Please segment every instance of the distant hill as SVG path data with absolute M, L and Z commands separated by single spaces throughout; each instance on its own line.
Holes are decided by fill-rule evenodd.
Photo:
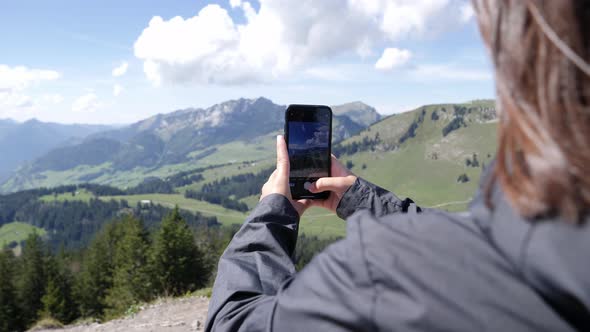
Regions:
M 1 186 L 2 192 L 7 192 L 42 186 L 49 186 L 89 181 L 99 183 L 112 184 L 124 187 L 137 184 L 149 176 L 158 176 L 160 171 L 174 169 L 178 171 L 194 165 L 203 166 L 234 162 L 264 160 L 274 154 L 268 143 L 271 137 L 282 131 L 286 106 L 278 105 L 263 97 L 255 99 L 244 99 L 232 100 L 203 109 L 185 109 L 166 114 L 159 114 L 127 126 L 90 135 L 80 143 L 58 147 L 41 156 L 22 168 Z M 334 107 L 333 141 L 337 142 L 350 137 L 380 118 L 375 109 L 359 102 Z
M 460 104 L 443 104 L 423 106 L 411 111 L 387 117 L 369 127 L 358 134 L 336 145 L 333 150 L 343 162 L 350 162 L 355 173 L 403 196 L 411 197 L 424 206 L 434 206 L 454 210 L 462 210 L 467 206 L 467 202 L 475 193 L 481 172 L 494 156 L 496 148 L 496 138 L 497 118 L 494 100 L 477 100 Z M 457 181 L 463 173 L 468 178 L 467 182 Z
M 382 118 L 380 114 L 376 111 L 376 109 L 359 101 L 348 103 L 342 105 L 334 106 L 332 108 L 334 115 L 345 115 L 355 122 L 364 126 L 369 126 L 374 123 L 378 121 Z
M 0 120 L 0 166 L 0 181 L 4 180 L 21 164 L 26 161 L 30 161 L 39 157 L 57 147 L 77 143 L 88 135 L 113 128 L 109 126 L 99 125 L 77 125 L 79 124 L 68 125 L 53 123 L 46 123 L 34 119 L 21 123 L 10 120 Z

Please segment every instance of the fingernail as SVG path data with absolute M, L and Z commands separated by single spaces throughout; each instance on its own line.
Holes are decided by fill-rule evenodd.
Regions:
M 311 183 L 309 182 L 305 182 L 304 185 L 304 189 L 309 191 L 311 187 Z

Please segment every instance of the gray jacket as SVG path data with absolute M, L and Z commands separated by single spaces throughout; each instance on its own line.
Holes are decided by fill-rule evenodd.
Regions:
M 435 210 L 420 212 L 410 200 L 401 200 L 393 194 L 359 178 L 341 200 L 336 213 L 347 222 L 347 237 L 333 244 L 319 254 L 301 271 L 296 273 L 292 258 L 298 234 L 298 214 L 284 196 L 274 194 L 263 199 L 253 211 L 231 242 L 220 260 L 205 331 L 537 331 L 590 331 L 590 222 L 577 226 L 554 220 L 525 221 L 507 203 L 498 187 L 494 188 L 492 198 L 494 209 L 486 208 L 481 190 L 472 203 L 468 214 L 456 214 Z

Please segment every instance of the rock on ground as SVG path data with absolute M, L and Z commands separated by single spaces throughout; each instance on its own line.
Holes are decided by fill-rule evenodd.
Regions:
M 102 324 L 96 323 L 91 323 L 79 325 L 71 325 L 67 326 L 62 329 L 42 330 L 35 330 L 35 332 L 101 332 L 116 332 L 153 331 L 174 332 L 203 331 L 209 302 L 209 299 L 204 297 L 187 297 L 189 298 L 165 299 L 152 304 L 148 304 L 136 314 L 127 317 L 106 322 Z

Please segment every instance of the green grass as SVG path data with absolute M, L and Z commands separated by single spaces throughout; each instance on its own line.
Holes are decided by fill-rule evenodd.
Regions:
M 19 243 L 24 240 L 32 233 L 36 231 L 38 235 L 43 236 L 47 235 L 44 229 L 40 228 L 21 222 L 14 222 L 5 224 L 0 227 L 0 248 L 5 246 L 14 241 L 15 242 Z
M 96 197 L 90 192 L 85 189 L 80 189 L 73 192 L 69 192 L 55 195 L 51 194 L 42 196 L 39 199 L 45 202 L 50 202 L 57 201 L 61 202 L 66 201 L 78 201 L 89 202 L 91 198 Z
M 443 137 L 442 128 L 449 123 L 453 113 L 452 105 L 431 105 L 409 112 L 387 118 L 344 143 L 362 140 L 363 137 L 373 138 L 378 133 L 385 145 L 394 146 L 399 144 L 399 139 L 415 119 L 425 110 L 424 120 L 419 126 L 414 137 L 408 139 L 397 149 L 383 149 L 373 152 L 369 151 L 341 157 L 343 162 L 350 160 L 355 165 L 352 172 L 393 192 L 401 198 L 410 197 L 420 205 L 426 207 L 436 207 L 451 211 L 465 210 L 468 203 L 476 191 L 482 168 L 465 167 L 465 158 L 471 158 L 473 153 L 477 153 L 479 162 L 488 165 L 495 152 L 496 146 L 495 136 L 496 124 L 481 120 L 481 113 L 468 114 L 465 118 L 468 126 L 454 131 Z M 468 106 L 487 107 L 492 105 L 489 100 L 464 104 Z M 458 176 L 464 173 L 471 179 L 466 183 L 457 183 Z M 431 114 L 436 110 L 440 118 L 438 121 L 431 120 Z M 441 112 L 442 107 L 446 108 L 448 112 Z
M 199 289 L 191 293 L 186 294 L 184 297 L 195 297 L 193 296 L 200 297 L 205 297 L 210 298 L 212 294 L 212 287 L 209 287 L 205 288 Z
M 35 323 L 31 329 L 31 331 L 44 330 L 60 329 L 64 327 L 64 325 L 59 321 L 58 320 L 47 316 L 40 319 L 40 320 Z
M 240 201 L 244 203 L 251 209 L 259 202 L 259 195 L 255 195 L 251 196 L 245 197 L 239 200 Z
M 242 213 L 237 211 L 224 208 L 222 206 L 202 201 L 186 198 L 182 195 L 178 194 L 147 194 L 143 195 L 111 196 L 99 197 L 103 200 L 126 200 L 132 207 L 142 200 L 149 200 L 154 204 L 160 204 L 167 207 L 173 207 L 177 205 L 182 209 L 194 212 L 199 212 L 207 216 L 215 216 L 222 225 L 240 224 L 244 222 L 248 213 Z M 320 237 L 327 237 L 340 236 L 344 235 L 345 227 L 344 222 L 336 216 L 328 211 L 317 208 L 311 208 L 304 216 L 301 221 L 300 228 L 300 232 L 312 235 L 316 235 Z
M 216 146 L 216 152 L 206 157 L 197 160 L 196 163 L 203 166 L 215 165 L 228 163 L 238 163 L 244 161 L 261 160 L 265 160 L 273 157 L 275 153 L 274 148 L 275 137 L 280 132 L 273 132 L 246 142 L 242 141 L 236 141 Z M 204 151 L 205 150 L 192 152 L 189 156 L 195 156 Z
M 346 234 L 346 222 L 329 211 L 318 207 L 313 207 L 305 212 L 300 222 L 300 232 L 309 235 L 315 235 L 321 238 L 342 237 Z
M 300 232 L 310 235 L 315 235 L 319 237 L 328 237 L 345 236 L 345 222 L 334 214 L 327 210 L 321 208 L 313 207 L 306 211 L 300 222 Z M 257 195 L 246 197 L 240 200 L 248 205 L 252 209 L 255 207 L 259 200 L 259 196 Z
M 249 173 L 257 173 L 264 169 L 271 167 L 275 164 L 275 159 L 267 159 L 267 160 L 245 163 L 237 163 L 209 169 L 202 173 L 204 180 L 202 181 L 185 186 L 176 188 L 176 192 L 183 193 L 187 190 L 200 190 L 204 183 L 208 183 L 223 177 L 229 177 L 240 174 Z
M 155 204 L 160 204 L 166 207 L 173 207 L 177 205 L 182 209 L 194 212 L 199 212 L 207 216 L 216 216 L 219 222 L 225 225 L 238 223 L 242 223 L 244 221 L 246 214 L 233 210 L 227 209 L 219 205 L 213 204 L 203 201 L 185 198 L 182 194 L 146 194 L 142 195 L 108 196 L 99 197 L 103 200 L 109 200 L 113 199 L 118 200 L 126 200 L 132 207 L 142 200 L 149 200 Z
M 63 185 L 79 183 L 82 176 L 99 172 L 106 172 L 110 166 L 109 162 L 101 165 L 92 166 L 86 165 L 81 165 L 71 169 L 63 171 L 46 171 L 38 173 L 30 173 L 23 177 L 24 172 L 20 172 L 18 173 L 0 186 L 3 191 L 15 191 L 33 188 L 44 187 L 54 187 Z

